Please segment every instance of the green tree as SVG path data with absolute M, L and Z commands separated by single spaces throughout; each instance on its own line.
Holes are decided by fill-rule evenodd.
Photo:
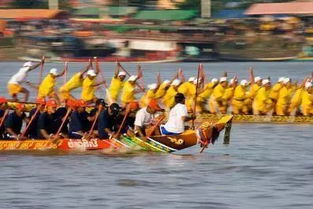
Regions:
M 13 8 L 47 8 L 48 6 L 47 2 L 42 0 L 15 0 L 11 2 L 10 5 Z

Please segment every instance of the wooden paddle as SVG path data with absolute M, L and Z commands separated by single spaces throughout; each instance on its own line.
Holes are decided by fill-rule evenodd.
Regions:
M 125 73 L 129 76 L 131 76 L 131 75 L 118 61 L 118 64 Z M 139 84 L 136 82 L 136 84 L 144 93 L 144 87 L 143 87 Z
M 114 138 L 119 138 L 121 131 L 123 128 L 125 124 L 127 118 L 130 112 L 130 110 L 129 105 L 127 105 L 125 114 L 123 118 L 122 122 L 119 128 L 117 133 L 114 135 Z
M 34 120 L 40 110 L 42 106 L 42 104 L 40 104 L 37 108 L 35 112 L 32 116 L 29 122 L 24 130 L 21 135 L 21 138 L 23 138 L 27 132 L 30 126 Z
M 9 111 L 9 109 L 6 109 L 4 114 L 0 122 L 0 129 L 2 127 L 7 115 L 8 115 Z
M 199 87 L 200 73 L 202 67 L 204 67 L 200 64 L 199 63 L 197 77 L 196 90 L 194 100 L 193 115 L 196 116 L 196 112 L 197 100 Z M 192 128 L 194 131 L 195 127 L 195 119 L 193 119 L 192 122 Z
M 101 105 L 95 116 L 95 118 L 91 127 L 88 134 L 87 134 L 86 138 L 89 139 L 93 132 L 95 127 L 95 125 L 98 119 L 103 107 Z
M 55 135 L 58 139 L 59 134 L 61 133 L 62 129 L 65 124 L 65 123 L 69 116 L 72 111 L 73 110 L 69 107 L 67 111 L 65 116 L 63 117 L 61 125 L 58 130 L 56 134 Z
M 148 130 L 146 136 L 148 138 L 153 134 L 156 129 L 161 123 L 165 118 L 165 115 L 161 115 L 163 116 L 160 116 L 159 120 L 153 125 L 155 126 L 153 126 L 149 129 Z

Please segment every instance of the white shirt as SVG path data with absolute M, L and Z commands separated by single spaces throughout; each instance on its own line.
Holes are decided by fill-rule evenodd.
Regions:
M 167 122 L 164 126 L 165 129 L 170 132 L 175 133 L 181 133 L 185 131 L 184 121 L 182 117 L 184 117 L 188 116 L 187 108 L 186 105 L 178 103 L 171 109 L 169 113 L 169 117 Z
M 136 116 L 134 124 L 137 126 L 142 127 L 146 125 L 150 125 L 151 124 L 154 117 L 153 114 L 151 114 L 147 112 L 147 108 L 143 108 L 139 110 L 136 114 Z
M 29 69 L 29 67 L 22 67 L 16 74 L 12 76 L 8 83 L 11 84 L 21 84 L 25 79 L 27 75 L 27 73 Z

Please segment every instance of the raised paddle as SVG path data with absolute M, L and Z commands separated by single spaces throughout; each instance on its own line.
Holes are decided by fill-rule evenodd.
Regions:
M 201 65 L 200 63 L 198 67 L 197 79 L 196 86 L 196 90 L 194 100 L 193 115 L 196 116 L 196 110 L 197 100 L 199 87 L 200 73 L 200 72 L 203 67 L 202 63 Z M 192 129 L 195 129 L 195 117 L 192 121 Z
M 125 73 L 129 76 L 131 76 L 131 75 L 118 61 L 118 64 Z M 136 84 L 144 93 L 144 88 L 139 84 L 136 82 Z
M 68 62 L 65 62 L 65 66 L 64 79 L 64 84 L 66 84 L 67 80 L 68 66 Z
M 39 86 L 42 80 L 43 72 L 44 68 L 45 56 L 42 57 L 43 62 L 41 62 L 40 67 L 39 82 Z

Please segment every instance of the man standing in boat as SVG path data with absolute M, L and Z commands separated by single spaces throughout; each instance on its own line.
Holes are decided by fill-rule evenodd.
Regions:
M 189 117 L 188 114 L 187 108 L 185 104 L 185 97 L 182 93 L 177 93 L 175 97 L 175 106 L 170 110 L 168 120 L 166 124 L 160 127 L 161 133 L 163 135 L 177 135 L 183 133 L 185 130 L 185 122 L 196 118 L 193 116 Z
M 106 83 L 105 81 L 99 82 L 97 84 L 96 79 L 100 69 L 97 67 L 96 66 L 96 71 L 92 70 L 94 69 L 90 69 L 87 71 L 87 75 L 84 79 L 82 83 L 82 87 L 81 100 L 82 98 L 85 102 L 90 103 L 96 102 L 97 98 L 95 94 L 96 90 L 96 87 Z
M 114 75 L 111 81 L 109 89 L 109 95 L 107 95 L 108 99 L 111 103 L 113 103 L 117 102 L 119 95 L 124 85 L 124 81 L 126 77 L 126 73 L 124 71 L 120 71 L 120 63 L 117 63 L 116 69 L 115 70 Z
M 39 86 L 38 93 L 38 97 L 36 98 L 41 99 L 52 98 L 59 102 L 59 98 L 54 89 L 56 84 L 56 78 L 63 76 L 65 72 L 66 68 L 66 66 L 61 73 L 58 73 L 58 71 L 56 68 L 52 68 L 49 72 L 49 73 L 43 80 Z
M 28 99 L 29 95 L 29 90 L 28 90 L 24 87 L 21 85 L 24 83 L 28 73 L 33 70 L 35 69 L 44 63 L 44 59 L 42 59 L 38 64 L 34 65 L 33 64 L 32 62 L 28 62 L 24 63 L 22 68 L 20 68 L 18 72 L 12 76 L 8 82 L 8 91 L 14 101 L 18 101 L 18 94 L 24 94 L 24 99 L 25 103 Z
M 79 72 L 74 74 L 71 79 L 68 80 L 64 85 L 60 87 L 59 92 L 60 97 L 61 101 L 65 101 L 69 99 L 75 99 L 71 94 L 70 92 L 73 90 L 78 88 L 82 86 L 84 75 L 92 66 L 92 64 L 91 59 L 88 64 L 84 69 Z

